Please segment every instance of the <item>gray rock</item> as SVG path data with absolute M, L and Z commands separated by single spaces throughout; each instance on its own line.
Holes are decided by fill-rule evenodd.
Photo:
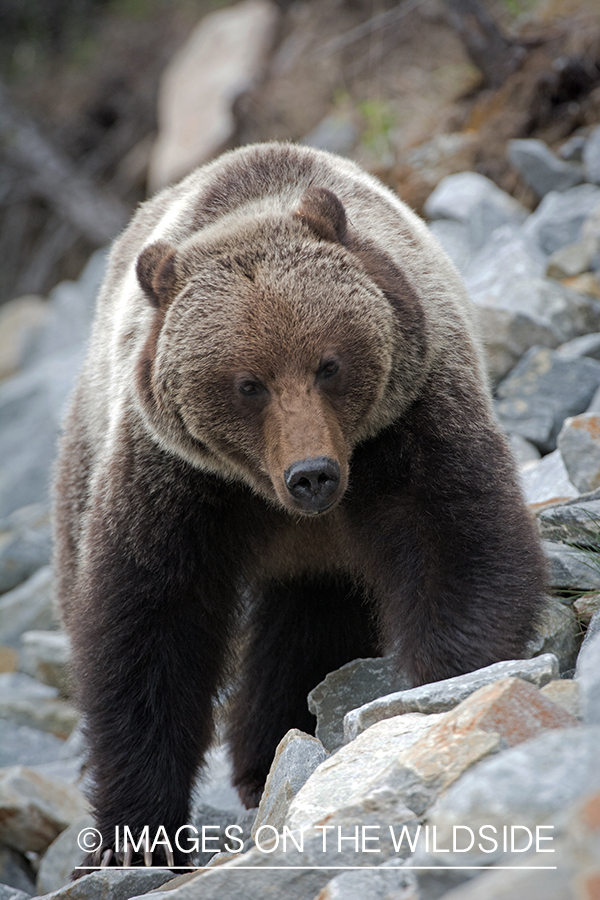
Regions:
M 63 745 L 61 740 L 51 734 L 23 725 L 19 725 L 7 719 L 1 721 L 0 734 L 0 768 L 21 764 L 29 766 L 41 763 L 51 762 L 58 759 Z
M 428 789 L 418 775 L 399 764 L 400 753 L 415 744 L 442 716 L 411 713 L 380 721 L 339 750 L 320 765 L 292 800 L 285 823 L 292 831 L 317 826 L 324 821 L 331 822 L 339 817 L 343 818 L 351 813 L 359 822 L 369 815 L 375 815 L 378 821 L 386 822 L 385 815 L 390 817 L 385 826 L 386 830 L 393 822 L 406 820 L 407 806 L 421 813 L 433 800 L 436 792 Z
M 122 871 L 115 867 L 94 872 L 64 886 L 52 893 L 45 896 L 44 900 L 100 900 L 127 900 L 135 896 L 142 896 L 175 879 L 173 873 L 167 870 L 138 868 Z M 175 898 L 176 894 L 160 892 L 151 896 Z
M 577 671 L 576 676 L 579 682 L 582 712 L 584 721 L 587 725 L 600 726 L 600 613 L 595 613 L 588 627 L 586 638 L 577 662 Z
M 0 719 L 8 720 L 15 724 L 29 726 L 33 728 L 52 733 L 62 738 L 66 738 L 74 728 L 78 720 L 78 712 L 63 700 L 58 699 L 58 690 L 40 682 L 23 673 L 2 673 L 0 677 Z M 15 758 L 14 762 L 21 761 Z
M 587 412 L 580 415 L 566 419 L 557 438 L 557 443 L 570 479 L 581 493 L 586 493 L 594 490 L 600 486 L 600 414 Z
M 594 394 L 585 412 L 589 412 L 600 413 L 600 387 Z
M 462 222 L 451 219 L 439 219 L 430 223 L 429 228 L 431 232 L 449 256 L 461 274 L 465 274 L 475 251 L 471 245 L 469 228 Z
M 600 499 L 587 499 L 588 494 L 584 496 L 541 511 L 538 517 L 540 530 L 542 537 L 548 540 L 572 544 L 587 548 L 597 553 L 600 549 Z
M 573 339 L 563 344 L 557 348 L 556 353 L 561 359 L 572 360 L 583 357 L 587 357 L 600 360 L 600 333 L 594 332 Z
M 593 212 L 600 202 L 600 188 L 590 184 L 582 184 L 561 193 L 553 191 L 545 196 L 534 213 L 527 220 L 523 227 L 524 234 L 534 239 L 548 256 L 565 245 L 577 242 L 584 222 Z
M 577 242 L 558 249 L 550 256 L 546 270 L 547 277 L 557 279 L 570 278 L 584 273 L 590 270 L 593 254 L 588 246 L 583 242 Z
M 498 384 L 515 366 L 527 350 L 534 346 L 556 347 L 559 342 L 556 332 L 550 325 L 515 310 L 477 304 L 474 309 L 478 328 L 485 352 L 486 367 L 492 385 Z
M 20 765 L 3 769 L 0 773 L 0 841 L 22 853 L 45 851 L 55 838 L 73 821 L 89 810 L 88 802 L 74 786 L 41 776 L 24 766 Z
M 574 667 L 581 641 L 580 627 L 576 616 L 572 609 L 560 602 L 559 598 L 552 596 L 547 596 L 545 607 L 536 628 L 536 635 L 529 645 L 528 650 L 531 656 L 536 656 L 550 654 L 555 656 L 558 660 L 560 671 L 564 673 L 570 670 Z
M 6 516 L 16 509 L 38 501 L 48 502 L 48 491 L 51 466 L 55 455 L 55 447 L 66 402 L 83 359 L 83 349 L 63 355 L 44 358 L 39 364 L 26 370 L 0 384 L 0 509 L 0 517 Z M 47 556 L 38 565 L 48 563 Z M 25 577 L 34 570 L 30 569 Z
M 472 258 L 464 274 L 465 282 L 470 295 L 474 301 L 487 305 L 494 305 L 504 294 L 504 286 L 508 278 L 534 278 L 543 276 L 546 268 L 546 256 L 535 239 L 525 234 L 523 228 L 512 225 L 503 225 L 495 230 L 489 239 Z
M 534 139 L 512 139 L 508 143 L 507 153 L 509 161 L 520 174 L 527 185 L 532 188 L 539 197 L 543 197 L 551 191 L 563 191 L 580 184 L 583 180 L 583 173 L 582 168 L 557 158 L 547 145 L 543 141 Z
M 527 504 L 538 504 L 578 497 L 580 492 L 570 481 L 559 450 L 555 450 L 537 462 L 529 464 L 520 471 L 520 480 Z M 511 443 L 516 438 L 524 439 L 519 435 L 513 433 L 510 437 Z
M 486 824 L 499 828 L 517 824 L 532 828 L 539 824 L 557 824 L 566 809 L 579 798 L 600 787 L 600 770 L 597 764 L 597 751 L 600 734 L 600 727 L 576 727 L 549 731 L 482 761 L 469 770 L 442 795 L 430 811 L 429 822 L 438 828 L 440 846 L 448 846 L 441 840 L 446 840 L 454 824 L 468 824 L 474 831 Z
M 205 866 L 214 855 L 223 850 L 227 839 L 224 831 L 228 826 L 236 824 L 238 817 L 237 812 L 217 809 L 207 804 L 202 804 L 195 803 L 190 818 L 190 823 L 196 828 L 199 835 L 203 835 L 205 851 L 201 850 L 190 858 L 192 865 Z M 242 832 L 235 832 L 238 836 L 242 837 Z
M 586 181 L 595 184 L 600 184 L 600 125 L 592 131 L 585 143 L 582 155 Z
M 397 692 L 375 700 L 349 712 L 344 719 L 344 731 L 347 741 L 352 741 L 362 732 L 381 720 L 413 712 L 428 714 L 444 712 L 451 709 L 479 688 L 510 676 L 515 676 L 539 686 L 559 676 L 558 660 L 551 653 L 532 659 L 499 662 L 473 672 L 403 691 Z
M 576 134 L 567 140 L 559 149 L 559 156 L 563 159 L 569 161 L 581 162 L 586 141 L 586 137 L 582 134 Z
M 53 579 L 51 566 L 43 566 L 20 585 L 0 597 L 0 644 L 17 646 L 22 633 L 29 630 L 47 630 L 57 627 L 53 609 L 52 592 Z
M 48 315 L 45 326 L 31 352 L 31 358 L 37 362 L 46 357 L 53 357 L 67 355 L 82 348 L 86 343 L 91 332 L 96 297 L 106 271 L 107 249 L 100 249 L 91 256 L 78 280 L 60 282 L 50 293 L 48 299 Z
M 83 853 L 77 842 L 77 837 L 82 830 L 96 826 L 92 814 L 85 814 L 74 821 L 51 843 L 40 861 L 37 878 L 37 893 L 42 895 L 56 891 L 68 884 L 73 869 L 81 863 Z
M 51 529 L 49 512 L 47 506 L 35 503 L 14 511 L 0 522 L 0 594 L 9 591 L 26 580 L 41 567 L 49 564 L 51 553 Z
M 206 764 L 201 777 L 195 788 L 194 795 L 194 804 L 203 804 L 221 810 L 229 810 L 237 816 L 246 810 L 241 803 L 236 789 L 232 786 L 232 771 L 228 751 L 226 745 L 218 745 L 210 750 L 206 758 Z
M 562 543 L 550 541 L 543 541 L 544 552 L 550 564 L 550 586 L 556 590 L 579 590 L 584 591 L 600 589 L 600 567 L 589 554 L 584 551 Z
M 284 823 L 291 801 L 317 767 L 327 758 L 328 754 L 319 740 L 296 729 L 291 729 L 281 740 L 276 750 L 266 782 L 252 831 L 253 838 L 259 828 L 267 824 L 280 830 Z
M 570 361 L 563 360 L 552 350 L 535 347 L 528 351 L 517 366 L 498 387 L 496 410 L 501 423 L 509 433 L 518 433 L 536 445 L 543 452 L 549 452 L 556 448 L 556 438 L 565 418 L 585 411 L 594 393 L 600 385 L 600 362 L 586 358 Z
M 411 686 L 405 674 L 397 672 L 392 659 L 388 657 L 373 659 L 361 659 L 355 660 L 328 674 L 325 679 L 308 694 L 308 705 L 310 712 L 317 716 L 316 735 L 326 750 L 331 752 L 344 743 L 343 719 L 347 712 L 370 701 L 395 691 L 406 690 Z
M 385 864 L 375 869 L 345 872 L 332 879 L 319 894 L 319 900 L 419 900 L 420 896 L 418 890 L 416 876 L 410 871 L 403 869 L 401 865 L 395 866 Z
M 479 294 L 472 294 L 474 302 L 478 305 L 489 305 L 524 315 L 551 330 L 558 344 L 597 330 L 600 317 L 600 301 L 595 297 L 572 289 L 553 279 L 523 275 L 518 277 L 505 274 L 502 281 L 497 282 L 494 288 L 495 294 L 488 291 L 484 298 Z M 550 345 L 547 339 L 544 345 Z
M 522 466 L 526 463 L 530 463 L 539 461 L 541 457 L 539 450 L 531 443 L 521 436 L 516 434 L 510 436 L 509 439 L 514 458 L 518 465 Z
M 452 219 L 462 223 L 468 227 L 471 245 L 476 248 L 483 245 L 495 229 L 508 223 L 517 225 L 523 222 L 527 216 L 527 211 L 513 198 L 484 176 L 473 172 L 463 172 L 458 174 L 450 175 L 441 180 L 424 205 L 425 214 L 431 219 Z
M 65 695 L 68 691 L 68 667 L 70 655 L 69 637 L 62 631 L 37 631 L 23 632 L 21 639 L 20 666 L 21 670 L 45 683 L 57 688 Z
M 0 884 L 0 900 L 28 900 L 31 895 L 30 893 L 18 889 L 5 884 Z
M 325 117 L 310 133 L 306 135 L 300 143 L 312 147 L 346 156 L 350 154 L 359 138 L 359 130 L 351 119 L 338 114 L 332 114 Z
M 0 886 L 7 888 L 9 887 L 25 893 L 23 894 L 28 897 L 37 893 L 32 871 L 26 859 L 20 854 L 8 847 L 4 846 L 0 846 Z M 14 900 L 19 900 L 18 895 Z M 0 892 L 0 900 L 3 896 Z

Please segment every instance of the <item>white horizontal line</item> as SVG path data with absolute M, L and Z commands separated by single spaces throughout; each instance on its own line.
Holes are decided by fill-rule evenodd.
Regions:
M 556 870 L 558 866 L 414 866 L 402 865 L 404 866 L 393 867 L 395 872 L 398 868 L 408 870 L 483 870 L 487 871 L 504 870 Z M 255 871 L 276 870 L 371 870 L 384 870 L 391 867 L 381 866 L 256 866 L 239 866 L 231 867 L 227 871 L 233 870 L 231 868 Z M 129 870 L 138 871 L 146 869 L 152 869 L 166 871 L 166 867 L 125 866 L 76 866 L 75 869 L 117 871 Z M 184 869 L 193 871 L 208 870 L 206 871 L 221 869 L 222 865 L 212 866 L 174 866 L 175 869 Z

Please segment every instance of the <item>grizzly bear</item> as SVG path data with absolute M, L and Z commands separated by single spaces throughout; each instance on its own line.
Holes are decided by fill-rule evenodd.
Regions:
M 290 727 L 314 731 L 305 696 L 330 671 L 357 657 L 391 654 L 417 686 L 524 654 L 544 592 L 544 563 L 536 532 L 521 495 L 509 446 L 494 417 L 468 296 L 453 265 L 421 221 L 392 192 L 347 159 L 291 144 L 264 144 L 231 151 L 144 204 L 113 248 L 99 299 L 90 347 L 65 423 L 55 483 L 56 572 L 61 613 L 72 642 L 73 672 L 86 728 L 96 819 L 106 844 L 85 864 L 124 862 L 111 855 L 114 826 L 164 828 L 169 837 L 188 819 L 190 790 L 213 737 L 213 703 L 241 647 L 227 732 L 235 783 L 246 807 L 257 805 L 277 744 Z M 188 862 L 176 849 L 165 854 L 169 865 Z

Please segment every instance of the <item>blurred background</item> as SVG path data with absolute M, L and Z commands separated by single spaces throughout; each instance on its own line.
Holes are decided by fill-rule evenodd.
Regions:
M 470 169 L 486 175 L 531 208 L 537 199 L 506 159 L 506 142 L 512 138 L 541 138 L 553 149 L 600 121 L 600 5 L 597 0 L 361 0 L 244 0 L 238 3 L 195 0 L 0 0 L 0 303 L 25 295 L 42 294 L 63 278 L 76 278 L 94 248 L 106 245 L 123 226 L 136 204 L 156 189 L 227 148 L 248 142 L 272 139 L 302 141 L 356 158 L 395 188 L 417 211 L 444 174 Z

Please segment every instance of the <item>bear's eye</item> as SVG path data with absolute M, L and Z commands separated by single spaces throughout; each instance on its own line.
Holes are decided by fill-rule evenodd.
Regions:
M 237 387 L 239 392 L 243 395 L 249 397 L 254 397 L 265 392 L 266 389 L 262 383 L 248 379 L 244 379 L 243 381 L 239 382 Z
M 324 380 L 328 379 L 335 375 L 339 370 L 339 365 L 336 360 L 330 359 L 332 360 L 327 360 L 322 363 L 317 373 L 317 378 Z

